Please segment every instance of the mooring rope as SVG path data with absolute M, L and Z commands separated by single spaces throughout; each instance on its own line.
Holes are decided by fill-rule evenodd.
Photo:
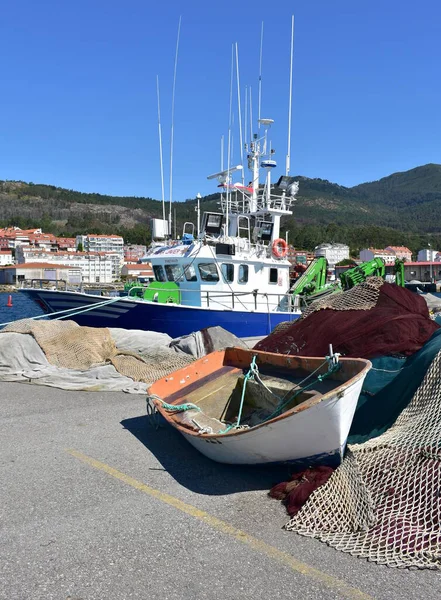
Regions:
M 30 320 L 35 320 L 45 318 L 49 316 L 65 315 L 61 317 L 57 317 L 56 321 L 57 320 L 77 314 L 81 314 L 82 312 L 86 312 L 95 308 L 99 308 L 115 302 L 121 300 L 121 297 L 111 298 L 111 299 L 96 303 L 81 309 L 77 310 L 77 307 L 67 309 L 50 313 L 44 313 L 44 314 L 27 318 Z M 25 320 L 23 319 L 17 319 L 4 323 L 0 323 L 0 327 L 8 325 L 18 320 Z

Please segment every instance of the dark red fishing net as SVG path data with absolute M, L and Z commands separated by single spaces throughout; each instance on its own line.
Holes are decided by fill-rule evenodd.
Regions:
M 328 354 L 329 344 L 333 344 L 333 350 L 345 356 L 368 358 L 387 355 L 410 355 L 418 351 L 439 327 L 430 317 L 425 300 L 420 296 L 394 284 L 385 283 L 380 287 L 377 305 L 369 310 L 345 310 L 323 309 L 312 313 L 303 319 L 296 321 L 287 329 L 271 334 L 255 346 L 256 350 L 293 355 L 316 356 L 324 356 Z
M 307 501 L 312 492 L 325 483 L 329 478 L 333 472 L 333 468 L 326 466 L 319 466 L 315 468 L 310 468 L 292 475 L 289 481 L 283 482 L 274 486 L 269 492 L 269 496 L 282 501 L 285 505 L 290 516 L 295 515 Z

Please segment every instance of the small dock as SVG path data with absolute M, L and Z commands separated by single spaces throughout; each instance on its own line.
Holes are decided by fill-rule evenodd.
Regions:
M 227 600 L 271 598 L 386 600 L 438 600 L 441 596 L 441 580 L 438 572 L 400 570 L 377 565 L 335 550 L 318 541 L 283 530 L 288 518 L 282 505 L 266 495 L 270 487 L 290 474 L 285 468 L 245 468 L 217 464 L 203 457 L 169 426 L 156 429 L 147 415 L 144 396 L 116 393 L 70 392 L 41 386 L 1 382 L 0 419 L 1 483 L 1 542 L 0 599 L 11 600 L 115 600 L 157 598 L 164 600 Z

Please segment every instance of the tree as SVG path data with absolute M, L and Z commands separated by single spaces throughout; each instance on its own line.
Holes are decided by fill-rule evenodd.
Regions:
M 356 266 L 356 263 L 351 259 L 344 259 L 337 263 L 336 262 L 336 266 Z

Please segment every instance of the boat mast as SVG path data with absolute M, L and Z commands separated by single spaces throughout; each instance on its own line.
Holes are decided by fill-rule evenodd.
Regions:
M 236 71 L 237 85 L 238 107 L 239 128 L 240 144 L 240 149 L 241 163 L 243 166 L 243 151 L 244 147 L 243 140 L 242 127 L 241 104 L 240 89 L 239 66 L 238 50 L 238 46 L 237 41 L 235 45 L 236 51 Z M 242 185 L 244 185 L 244 170 L 242 170 Z
M 232 108 L 233 81 L 234 59 L 234 43 L 232 46 L 231 62 L 230 83 L 229 119 L 228 139 L 227 160 L 227 171 L 228 171 L 226 183 L 227 187 L 226 194 L 226 236 L 230 235 L 229 234 L 229 213 L 230 179 L 231 151 Z
M 159 139 L 160 161 L 161 184 L 162 196 L 162 204 L 163 220 L 165 223 L 165 201 L 164 182 L 163 159 L 162 136 L 161 124 L 160 107 L 159 79 L 159 77 L 157 74 L 157 92 L 158 114 L 158 121 Z
M 261 30 L 260 51 L 259 69 L 258 92 L 258 127 L 260 130 L 261 109 L 262 87 L 262 66 L 263 44 L 263 37 L 264 27 L 264 23 L 262 20 L 261 26 Z
M 253 139 L 253 121 L 252 102 L 252 88 L 250 85 L 249 92 L 249 97 L 250 117 L 250 141 L 254 140 Z
M 182 17 L 180 15 L 179 20 L 176 47 L 174 69 L 173 87 L 172 94 L 172 104 L 171 127 L 170 150 L 170 194 L 169 217 L 169 235 L 172 236 L 172 206 L 173 184 L 173 157 L 174 135 L 174 119 L 175 97 L 176 78 L 177 70 L 177 66 L 179 45 L 181 22 Z
M 291 135 L 292 113 L 292 91 L 293 69 L 293 61 L 294 39 L 294 15 L 292 15 L 291 32 L 290 64 L 289 91 L 289 100 L 288 123 L 288 144 L 286 160 L 286 175 L 288 176 L 290 172 L 291 148 Z
M 251 154 L 252 186 L 252 198 L 250 204 L 250 212 L 255 212 L 257 209 L 257 203 L 259 188 L 259 168 L 260 146 L 260 141 L 257 136 L 253 135 L 252 130 L 252 113 L 250 107 L 251 129 L 252 136 L 250 146 Z M 259 66 L 258 93 L 258 129 L 260 132 L 261 120 L 261 110 L 262 88 L 262 69 L 263 47 L 263 40 L 264 24 L 262 20 L 261 29 L 260 49 Z
M 259 141 L 255 138 L 250 145 L 251 152 L 250 153 L 251 162 L 252 178 L 252 196 L 250 204 L 250 212 L 255 212 L 257 209 L 257 202 L 259 187 Z

